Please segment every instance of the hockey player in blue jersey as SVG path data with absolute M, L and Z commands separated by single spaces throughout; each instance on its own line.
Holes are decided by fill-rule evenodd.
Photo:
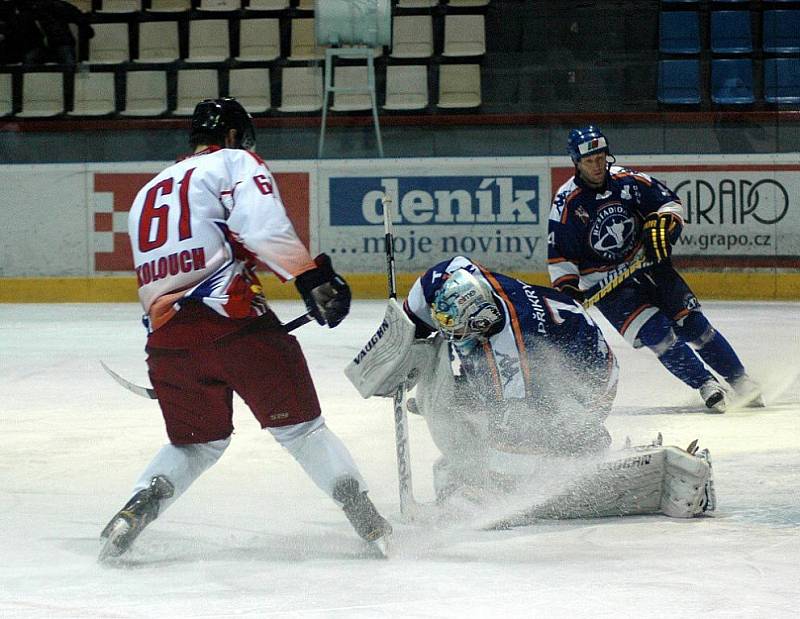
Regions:
M 452 398 L 445 404 L 427 402 L 425 417 L 443 456 L 435 468 L 439 495 L 456 480 L 475 485 L 475 479 L 463 479 L 470 466 L 451 466 L 459 457 L 472 465 L 479 476 L 489 471 L 506 474 L 513 454 L 564 455 L 599 454 L 612 443 L 604 424 L 616 392 L 618 373 L 617 363 L 599 328 L 578 303 L 553 289 L 537 286 L 491 271 L 461 255 L 433 266 L 413 284 L 403 308 L 416 326 L 416 338 L 439 332 L 460 365 Z M 444 416 L 444 427 L 440 432 L 434 415 Z M 459 433 L 471 437 L 465 441 L 453 437 Z M 449 366 L 434 371 L 448 375 Z
M 629 277 L 624 283 L 597 302 L 596 306 L 625 339 L 636 348 L 644 346 L 652 350 L 667 369 L 691 388 L 698 390 L 709 412 L 725 412 L 730 396 L 708 368 L 725 379 L 743 404 L 763 407 L 764 401 L 757 384 L 749 377 L 731 345 L 707 320 L 694 293 L 671 265 L 671 250 L 683 228 L 683 208 L 679 198 L 661 182 L 641 172 L 615 165 L 606 137 L 595 125 L 570 131 L 568 142 L 568 152 L 575 166 L 575 176 L 557 190 L 552 204 L 548 228 L 548 269 L 553 286 L 580 302 L 584 300 L 584 292 L 605 278 L 626 269 L 642 251 L 652 265 Z

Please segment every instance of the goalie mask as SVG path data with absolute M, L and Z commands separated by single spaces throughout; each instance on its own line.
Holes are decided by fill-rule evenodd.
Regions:
M 462 268 L 452 273 L 435 295 L 431 308 L 431 316 L 438 329 L 449 341 L 460 342 L 485 339 L 492 328 L 502 321 L 502 316 L 488 284 Z
M 190 143 L 194 146 L 207 140 L 212 140 L 215 144 L 224 145 L 226 137 L 231 129 L 236 130 L 236 136 L 233 148 L 248 150 L 254 150 L 256 145 L 255 133 L 251 115 L 245 109 L 235 98 L 222 98 L 218 99 L 206 99 L 196 105 L 191 121 Z

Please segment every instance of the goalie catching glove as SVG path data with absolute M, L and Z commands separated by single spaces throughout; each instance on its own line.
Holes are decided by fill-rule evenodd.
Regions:
M 323 253 L 314 259 L 317 268 L 304 272 L 296 277 L 295 284 L 303 299 L 309 312 L 319 324 L 327 324 L 329 328 L 333 328 L 340 324 L 349 312 L 351 300 L 351 291 L 345 280 L 333 270 L 330 257 Z
M 670 258 L 672 246 L 679 236 L 682 226 L 680 219 L 675 214 L 668 212 L 656 212 L 648 215 L 645 219 L 643 227 L 643 243 L 647 257 L 654 262 L 660 262 Z

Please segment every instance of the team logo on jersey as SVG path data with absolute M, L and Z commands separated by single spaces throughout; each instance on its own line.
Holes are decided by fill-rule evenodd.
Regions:
M 575 214 L 581 222 L 582 224 L 586 225 L 589 220 L 589 216 L 587 212 L 581 204 L 575 210 Z
M 509 354 L 505 354 L 495 350 L 495 355 L 497 362 L 497 366 L 503 381 L 503 386 L 507 386 L 520 371 L 519 361 L 519 357 L 513 357 Z
M 593 225 L 590 231 L 590 243 L 593 250 L 604 259 L 611 261 L 616 261 L 624 259 L 628 255 L 635 245 L 638 231 L 636 221 L 631 215 L 627 208 L 619 202 L 612 202 L 602 206 L 598 211 Z
M 624 185 L 621 190 L 620 195 L 620 197 L 624 200 L 630 200 L 631 198 L 630 188 L 628 185 Z

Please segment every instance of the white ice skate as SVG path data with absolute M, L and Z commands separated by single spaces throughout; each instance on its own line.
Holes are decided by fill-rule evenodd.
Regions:
M 766 405 L 760 386 L 752 379 L 748 375 L 744 374 L 738 379 L 730 381 L 736 395 L 736 406 L 755 408 L 765 407 Z
M 725 412 L 727 408 L 727 401 L 726 392 L 719 382 L 712 378 L 706 381 L 699 389 L 700 394 L 707 408 L 706 413 L 715 414 L 720 414 Z

